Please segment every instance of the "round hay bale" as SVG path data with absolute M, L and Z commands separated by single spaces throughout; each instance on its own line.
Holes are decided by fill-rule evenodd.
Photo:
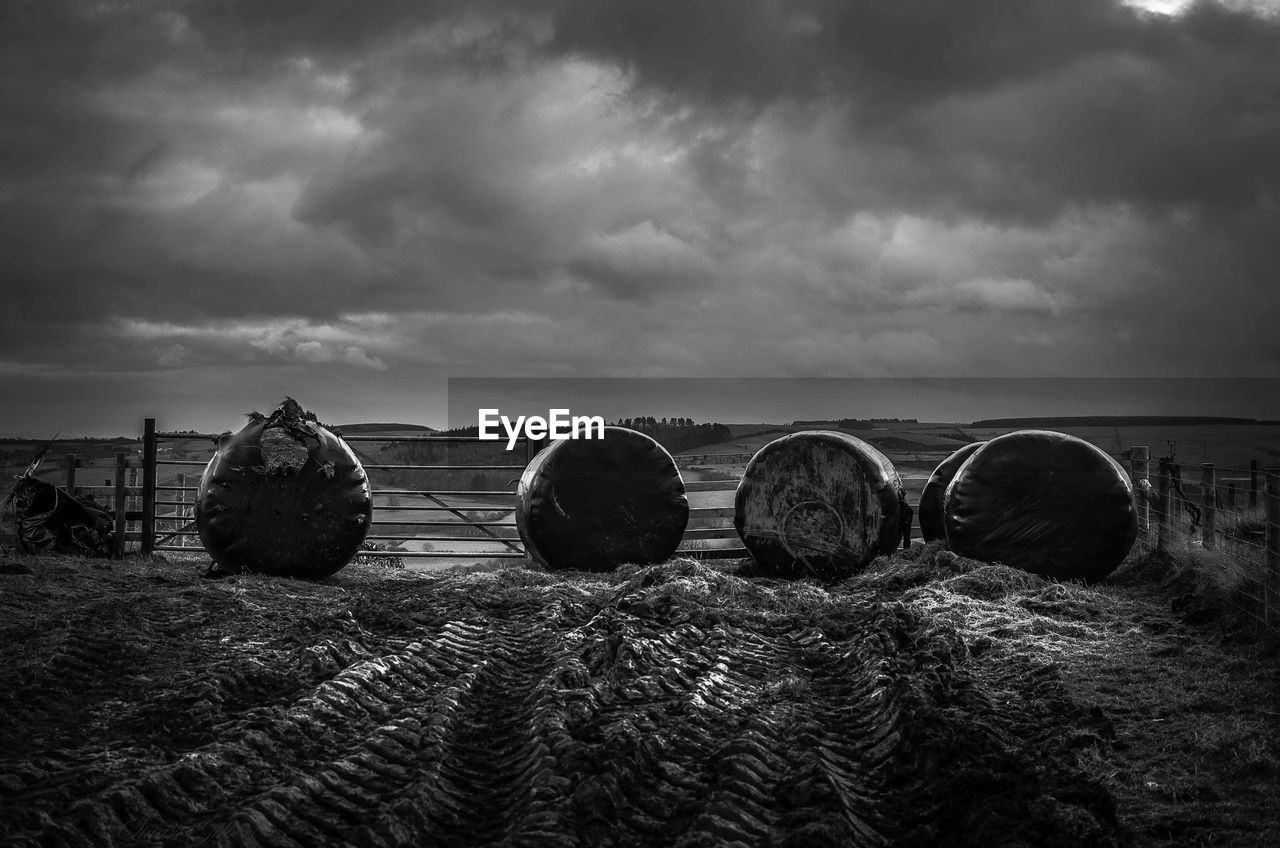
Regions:
M 321 578 L 337 572 L 355 557 L 369 530 L 372 518 L 372 500 L 366 473 L 349 446 L 290 398 L 269 416 L 251 415 L 249 423 L 236 432 L 222 435 L 217 441 L 217 450 L 203 472 L 195 506 L 195 520 L 203 546 L 215 561 L 228 570 L 304 578 Z
M 984 442 L 976 442 L 961 447 L 940 463 L 931 474 L 923 490 L 917 512 L 922 536 L 926 543 L 946 538 L 944 514 L 944 498 L 947 487 L 960 467 Z
M 688 521 L 689 507 L 681 475 L 671 455 L 651 437 L 627 428 L 606 426 L 603 439 L 567 439 L 554 442 L 532 458 L 521 477 L 517 491 L 516 524 L 529 556 L 536 562 L 551 570 L 609 571 L 624 563 L 655 564 L 669 559 L 681 541 Z
M 849 577 L 866 567 L 877 555 L 893 553 L 900 539 L 904 492 L 902 482 L 891 462 L 873 446 L 851 435 L 833 431 L 802 431 L 781 437 L 759 449 L 748 464 L 735 496 L 735 529 L 763 574 L 785 578 L 812 577 L 831 582 Z
M 946 491 L 944 509 L 946 535 L 954 552 L 977 559 L 995 561 L 1050 578 L 1095 581 L 1104 578 L 1122 562 L 1136 537 L 1137 527 L 1133 490 L 1125 470 L 1105 452 L 1080 438 L 1052 431 L 1026 430 L 995 437 L 972 454 L 958 469 Z

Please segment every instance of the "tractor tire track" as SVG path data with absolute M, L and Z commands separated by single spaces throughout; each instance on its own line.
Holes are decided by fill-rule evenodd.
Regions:
M 0 757 L 0 841 L 15 845 L 407 846 L 928 845 L 947 833 L 990 835 L 1006 822 L 1004 788 L 1042 778 L 1047 793 L 1082 781 L 1044 758 L 1069 730 L 1053 726 L 1060 699 L 1052 675 L 1024 675 L 1021 668 L 983 681 L 967 672 L 963 640 L 899 602 L 828 593 L 818 616 L 716 601 L 766 591 L 754 583 L 686 561 L 571 584 L 521 577 L 415 579 L 409 596 L 402 581 L 289 627 L 255 618 L 208 632 L 221 646 L 232 633 L 237 651 L 181 654 L 181 671 L 146 697 L 145 680 L 114 691 L 141 654 L 103 646 L 130 644 L 129 623 L 164 638 L 169 614 L 178 634 L 202 633 L 209 623 L 181 603 L 157 604 L 115 621 L 108 634 L 86 629 L 63 637 L 38 691 L 94 686 L 78 714 L 95 716 L 93 729 L 29 741 L 22 757 Z M 1078 817 L 1099 823 L 1069 844 L 1119 845 L 1102 809 L 1080 808 Z M 1015 716 L 1002 714 L 995 692 L 1050 706 Z M 1003 770 L 990 787 L 949 774 L 976 773 L 994 763 Z M 151 657 L 142 678 L 158 678 L 163 657 Z

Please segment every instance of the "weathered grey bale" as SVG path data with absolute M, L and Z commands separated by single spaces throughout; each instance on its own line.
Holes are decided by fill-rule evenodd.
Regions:
M 202 476 L 195 506 L 195 520 L 204 548 L 226 570 L 245 570 L 280 576 L 319 578 L 336 573 L 355 557 L 369 530 L 372 518 L 372 499 L 365 471 L 349 446 L 288 397 L 268 418 L 254 413 L 248 424 L 235 433 L 224 434 Z
M 954 552 L 977 559 L 996 561 L 1050 578 L 1095 581 L 1106 577 L 1126 556 L 1136 536 L 1137 528 L 1133 490 L 1125 470 L 1100 448 L 1078 438 L 1053 431 L 1022 430 L 992 439 L 971 455 L 960 467 L 946 491 L 944 509 L 946 535 Z
M 947 487 L 960 467 L 984 442 L 977 442 L 961 447 L 940 463 L 931 474 L 923 490 L 917 512 L 920 527 L 923 538 L 926 543 L 946 538 L 944 514 L 944 500 Z
M 804 431 L 786 435 L 762 447 L 749 462 L 735 496 L 735 528 L 760 570 L 767 575 L 786 578 L 812 577 L 828 581 L 844 579 L 864 569 L 877 555 L 893 553 L 899 543 L 904 497 L 902 481 L 890 461 L 874 447 L 851 435 L 833 431 Z
M 652 438 L 628 428 L 605 426 L 603 439 L 567 439 L 551 443 L 531 460 L 518 483 L 516 519 L 518 531 L 532 560 L 551 570 L 609 571 L 624 563 L 653 564 L 665 561 L 676 551 L 688 523 L 689 507 L 681 475 L 671 455 Z

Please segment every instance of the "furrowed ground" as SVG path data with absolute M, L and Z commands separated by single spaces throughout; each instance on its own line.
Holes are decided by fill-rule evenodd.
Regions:
M 18 845 L 728 845 L 1280 845 L 1280 690 L 1276 654 L 1218 618 L 1186 562 L 1136 557 L 1104 587 L 1061 586 L 1018 571 L 958 558 L 934 544 L 875 562 L 867 573 L 834 587 L 756 579 L 736 563 L 708 565 L 685 559 L 603 575 L 551 574 L 521 568 L 422 575 L 360 562 L 319 583 L 251 576 L 201 580 L 206 560 L 101 562 L 46 558 L 8 560 L 0 577 L 0 842 Z

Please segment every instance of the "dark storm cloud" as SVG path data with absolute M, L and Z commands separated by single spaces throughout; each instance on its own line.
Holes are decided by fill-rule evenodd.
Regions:
M 895 3 L 739 3 L 728 0 L 702 0 L 671 7 L 635 0 L 605 3 L 584 0 L 566 3 L 557 13 L 553 47 L 621 63 L 652 89 L 704 106 L 743 101 L 761 108 L 776 101 L 795 100 L 841 108 L 846 118 L 842 140 L 851 149 L 874 148 L 885 170 L 870 190 L 872 202 L 969 214 L 1052 216 L 1069 202 L 1189 203 L 1236 207 L 1255 203 L 1261 190 L 1274 191 L 1280 179 L 1280 161 L 1272 153 L 1280 144 L 1280 23 L 1205 2 L 1179 18 L 1145 15 L 1107 0 L 986 0 L 964 3 L 924 0 Z M 827 195 L 846 209 L 868 201 L 864 188 L 854 196 Z M 829 179 L 828 166 L 842 163 L 838 154 L 814 179 Z
M 861 375 L 1268 374 L 1280 367 L 1272 336 L 1280 300 L 1267 286 L 1280 259 L 1280 98 L 1280 21 L 1209 2 L 1175 16 L 1151 15 L 1110 0 L 980 0 L 961 2 L 531 0 L 340 2 L 223 0 L 79 2 L 8 2 L 0 16 L 0 237 L 6 308 L 0 315 L 0 379 L 74 381 L 79 371 L 159 374 L 179 383 L 226 374 L 225 392 L 310 368 L 332 374 L 335 386 L 407 385 L 424 376 L 502 373 Z
M 620 61 L 656 87 L 717 101 L 738 98 L 759 103 L 785 97 L 807 99 L 831 95 L 856 97 L 865 106 L 895 109 L 1044 72 L 1083 55 L 1124 45 L 1142 25 L 1108 0 L 1089 0 L 1068 4 L 1045 0 L 985 0 L 975 3 L 915 0 L 897 3 L 851 3 L 828 0 L 742 3 L 731 0 L 696 0 L 676 6 L 629 0 L 601 3 L 588 0 L 569 0 L 557 10 L 554 46 L 564 50 L 578 50 Z

